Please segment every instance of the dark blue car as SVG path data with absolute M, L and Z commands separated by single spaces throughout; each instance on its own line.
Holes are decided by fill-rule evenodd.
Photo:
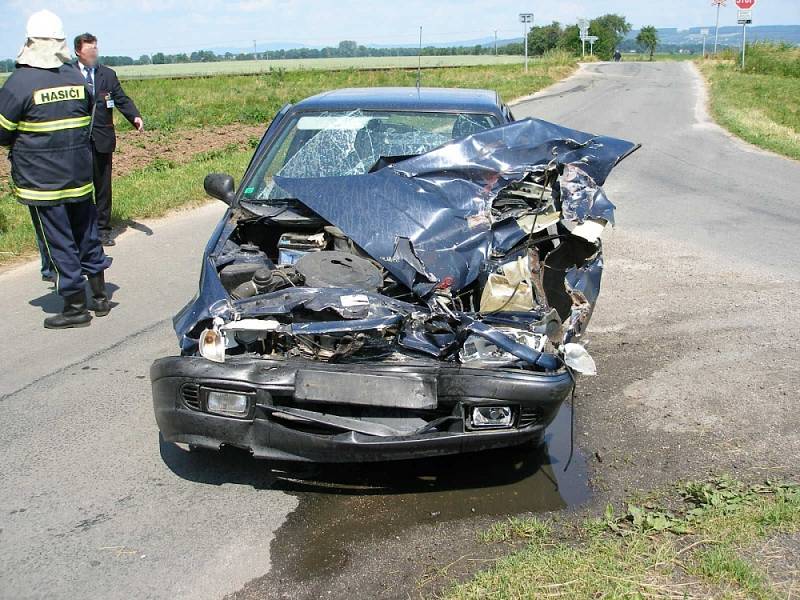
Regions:
M 599 291 L 602 262 L 601 232 L 613 219 L 613 206 L 600 187 L 613 166 L 638 147 L 626 141 L 584 133 L 535 119 L 516 121 L 494 91 L 460 89 L 374 88 L 331 91 L 283 108 L 268 127 L 237 190 L 230 175 L 212 174 L 205 178 L 206 192 L 229 206 L 205 249 L 198 294 L 174 319 L 181 355 L 157 360 L 150 369 L 156 419 L 164 440 L 214 450 L 226 445 L 249 449 L 256 457 L 324 462 L 373 461 L 478 451 L 538 441 L 575 384 L 576 373 L 594 374 L 594 362 L 580 343 Z

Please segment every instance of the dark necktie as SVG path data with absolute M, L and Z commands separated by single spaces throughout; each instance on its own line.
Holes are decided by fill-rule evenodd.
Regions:
M 91 67 L 86 67 L 86 80 L 90 95 L 93 99 L 95 92 L 94 87 L 94 83 L 93 70 Z

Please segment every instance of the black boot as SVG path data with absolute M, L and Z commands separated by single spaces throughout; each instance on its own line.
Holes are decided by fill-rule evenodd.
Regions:
M 92 318 L 91 314 L 87 311 L 86 298 L 84 290 L 64 297 L 64 308 L 61 314 L 55 315 L 44 320 L 44 327 L 50 329 L 61 329 L 83 327 L 89 326 Z
M 94 311 L 96 317 L 101 317 L 106 316 L 110 311 L 110 306 L 108 296 L 106 290 L 104 276 L 104 271 L 89 277 L 88 280 L 92 296 L 92 300 L 90 308 Z

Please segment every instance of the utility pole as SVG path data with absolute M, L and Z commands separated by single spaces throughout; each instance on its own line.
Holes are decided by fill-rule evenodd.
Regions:
M 494 30 L 494 46 L 495 56 L 499 55 L 498 54 L 497 39 L 498 31 L 496 30 Z
M 712 0 L 712 5 L 716 6 L 716 21 L 715 32 L 714 51 L 715 56 L 717 52 L 718 39 L 719 21 L 720 11 L 720 7 L 726 5 L 726 0 Z
M 519 16 L 520 22 L 523 23 L 524 29 L 524 39 L 523 39 L 525 58 L 525 72 L 528 73 L 528 35 L 529 31 L 532 26 L 534 17 L 534 13 L 520 13 Z
M 257 47 L 256 40 L 253 40 L 254 54 L 253 52 L 254 60 L 255 62 L 257 59 Z
M 418 67 L 416 85 L 417 89 L 419 90 L 421 86 L 421 64 L 422 42 L 422 25 L 419 28 L 419 38 L 418 61 Z
M 742 71 L 745 67 L 745 62 L 746 40 L 746 29 L 747 25 L 746 22 L 742 24 L 743 29 L 742 34 Z

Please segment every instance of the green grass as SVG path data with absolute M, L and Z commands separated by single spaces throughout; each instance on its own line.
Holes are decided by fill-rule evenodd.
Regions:
M 216 151 L 197 155 L 188 163 L 178 166 L 161 161 L 114 181 L 114 201 L 112 219 L 115 224 L 143 218 L 159 217 L 173 209 L 203 202 L 206 198 L 202 185 L 205 175 L 210 172 L 228 172 L 240 178 L 250 158 L 251 150 L 234 152 Z M 0 194 L 0 264 L 18 259 L 35 251 L 36 242 L 27 207 L 20 205 L 5 189 Z
M 699 66 L 709 85 L 711 114 L 718 123 L 735 135 L 755 145 L 795 159 L 800 159 L 800 54 L 800 49 L 762 44 L 748 46 L 745 71 L 741 70 L 739 61 L 731 55 L 723 55 L 723 60 L 699 61 Z
M 124 82 L 125 90 L 135 101 L 143 114 L 148 128 L 171 131 L 188 128 L 223 125 L 233 123 L 267 124 L 282 105 L 328 90 L 347 87 L 414 86 L 417 72 L 397 69 L 376 71 L 324 71 L 320 70 L 290 71 L 275 70 L 259 75 L 223 75 L 212 77 L 181 79 L 135 80 Z M 422 85 L 434 87 L 486 88 L 497 90 L 505 100 L 529 94 L 564 77 L 575 68 L 576 59 L 570 55 L 556 54 L 531 61 L 529 73 L 525 74 L 520 65 L 505 65 L 434 69 L 422 70 Z M 130 129 L 130 125 L 123 119 L 117 119 L 120 129 Z
M 395 69 L 376 71 L 330 71 L 318 70 L 274 71 L 259 75 L 222 76 L 182 79 L 162 79 L 132 80 L 125 83 L 126 92 L 133 97 L 144 116 L 148 128 L 160 130 L 167 136 L 181 136 L 183 131 L 208 126 L 218 127 L 234 123 L 260 124 L 265 127 L 282 105 L 320 92 L 341 87 L 376 86 L 414 86 L 416 72 Z M 162 159 L 155 161 L 146 168 L 114 180 L 114 218 L 116 222 L 165 215 L 169 210 L 203 200 L 202 182 L 204 175 L 217 169 L 240 176 L 249 158 L 249 152 L 228 150 L 215 152 L 211 158 L 199 156 L 187 164 L 176 166 Z M 495 89 L 507 100 L 532 93 L 566 76 L 576 68 L 576 58 L 568 54 L 556 53 L 545 57 L 531 60 L 529 73 L 525 73 L 519 65 L 505 65 L 422 70 L 422 81 L 425 86 Z M 8 184 L 0 178 L 0 264 L 16 260 L 35 251 L 35 241 L 27 209 L 16 203 L 4 187 Z M 120 130 L 130 129 L 128 123 L 122 119 L 117 121 Z
M 516 519 L 500 523 L 478 537 L 487 544 L 521 539 L 527 541 L 524 548 L 498 561 L 493 568 L 480 572 L 470 581 L 450 588 L 445 595 L 451 599 L 498 599 L 556 597 L 569 599 L 598 598 L 662 598 L 705 597 L 770 599 L 780 597 L 759 566 L 746 558 L 747 547 L 770 536 L 800 531 L 800 486 L 767 485 L 747 487 L 727 478 L 700 484 L 688 484 L 681 489 L 682 502 L 672 497 L 661 498 L 664 504 L 679 507 L 671 511 L 652 502 L 642 506 L 629 505 L 623 515 L 617 517 L 609 506 L 603 519 L 590 519 L 571 527 L 552 527 L 548 522 L 537 519 Z

